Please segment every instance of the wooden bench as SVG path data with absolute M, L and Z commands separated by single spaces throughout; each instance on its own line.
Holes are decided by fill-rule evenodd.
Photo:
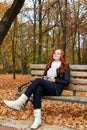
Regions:
M 72 102 L 87 104 L 87 65 L 71 65 L 70 63 L 69 67 L 70 65 L 70 82 L 69 86 L 65 87 L 64 91 L 72 91 L 72 94 L 68 95 L 70 94 L 66 94 L 59 96 L 45 96 L 41 97 L 44 99 L 53 100 L 59 101 Z M 31 74 L 31 78 L 29 82 L 25 83 L 18 87 L 18 92 L 20 93 L 22 90 L 24 88 L 32 82 L 35 78 L 40 77 L 42 77 L 44 70 L 44 69 L 46 65 L 44 64 L 31 64 L 30 66 Z M 77 92 L 85 92 L 85 96 L 84 94 L 82 95 L 81 93 L 81 96 L 77 95 Z

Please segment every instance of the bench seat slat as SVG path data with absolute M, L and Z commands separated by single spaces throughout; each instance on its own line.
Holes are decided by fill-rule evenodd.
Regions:
M 87 104 L 87 96 L 70 96 L 65 95 L 61 96 L 43 96 L 43 99 L 55 100 L 60 101 L 67 100 L 65 101 L 78 102 L 83 102 Z

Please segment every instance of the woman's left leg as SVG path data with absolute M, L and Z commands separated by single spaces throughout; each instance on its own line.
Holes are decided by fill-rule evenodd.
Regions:
M 56 95 L 55 83 L 50 82 L 42 79 L 40 78 L 38 78 L 33 81 L 25 92 L 25 93 L 20 96 L 16 101 L 12 101 L 4 100 L 4 102 L 8 107 L 18 110 L 20 110 L 23 104 L 25 104 L 25 103 L 31 95 L 35 92 L 39 85 L 42 89 L 43 89 L 46 95 L 52 95 L 52 96 Z
M 28 97 L 24 94 L 22 94 L 18 99 L 14 101 L 10 100 L 4 100 L 4 103 L 9 107 L 16 110 L 19 110 L 23 108 L 28 99 Z

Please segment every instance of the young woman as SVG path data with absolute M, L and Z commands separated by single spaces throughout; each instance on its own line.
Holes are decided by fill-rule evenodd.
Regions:
M 70 65 L 66 64 L 66 60 L 63 58 L 64 54 L 64 51 L 60 49 L 56 49 L 58 50 L 55 50 L 52 56 L 52 58 L 46 66 L 46 68 L 44 74 L 42 78 L 38 78 L 33 81 L 29 86 L 25 92 L 25 93 L 20 96 L 17 100 L 13 101 L 4 100 L 4 103 L 9 107 L 16 110 L 20 110 L 21 109 L 23 104 L 25 104 L 29 97 L 33 94 L 33 98 L 34 112 L 34 121 L 32 125 L 31 124 L 31 129 L 35 129 L 39 127 L 41 124 L 41 97 L 44 96 L 60 96 L 64 88 L 64 87 L 68 85 L 70 81 L 70 71 L 69 66 Z

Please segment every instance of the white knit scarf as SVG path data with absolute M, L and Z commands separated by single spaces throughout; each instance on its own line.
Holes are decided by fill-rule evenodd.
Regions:
M 56 70 L 60 67 L 61 63 L 61 61 L 53 61 L 51 65 L 51 66 L 47 72 L 47 76 L 52 77 L 56 77 L 57 75 L 57 74 Z

